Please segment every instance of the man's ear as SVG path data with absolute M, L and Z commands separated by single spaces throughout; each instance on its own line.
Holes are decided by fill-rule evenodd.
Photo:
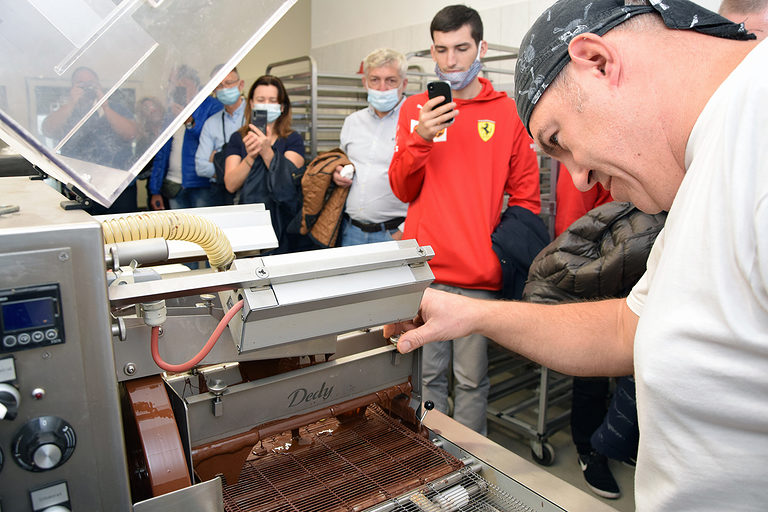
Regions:
M 586 33 L 574 37 L 569 44 L 568 49 L 572 64 L 577 72 L 585 72 L 596 78 L 607 78 L 611 84 L 617 83 L 621 66 L 620 58 L 616 48 L 602 37 L 592 33 Z
M 430 54 L 433 60 L 434 61 L 436 62 L 437 60 L 435 54 L 435 49 L 434 44 L 431 44 L 430 47 Z
M 483 58 L 486 54 L 488 50 L 488 46 L 486 41 L 485 40 L 481 40 L 479 44 L 480 44 L 479 58 Z

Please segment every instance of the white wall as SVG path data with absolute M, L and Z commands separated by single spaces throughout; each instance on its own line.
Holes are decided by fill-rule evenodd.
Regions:
M 364 56 L 373 49 L 386 46 L 405 53 L 428 49 L 431 43 L 429 25 L 434 14 L 444 6 L 458 3 L 462 0 L 384 0 L 299 0 L 299 2 L 311 1 L 311 54 L 317 61 L 320 72 L 347 73 L 356 73 Z M 524 34 L 536 19 L 554 0 L 477 0 L 464 2 L 478 11 L 483 19 L 485 33 L 484 38 L 490 43 L 518 47 Z M 720 0 L 698 0 L 700 5 L 716 11 Z
M 320 71 L 347 73 L 356 72 L 364 56 L 373 49 L 384 46 L 393 48 L 405 54 L 429 48 L 431 42 L 429 27 L 432 17 L 440 9 L 457 1 L 444 0 L 424 2 L 410 0 L 388 0 L 384 2 L 369 0 L 312 0 L 312 55 L 316 58 Z M 512 1 L 508 0 L 478 0 L 470 3 L 480 14 L 484 23 L 484 38 L 491 43 L 517 47 L 528 27 L 549 4 L 551 0 Z
M 376 33 L 385 32 L 412 25 L 427 27 L 435 13 L 445 6 L 457 3 L 456 0 L 421 1 L 391 0 L 384 2 L 377 0 L 312 0 L 313 21 L 312 34 L 312 48 L 320 47 L 346 40 L 353 39 Z M 508 0 L 477 0 L 470 5 L 478 11 L 517 3 L 526 3 L 525 0 L 516 2 Z
M 265 73 L 268 64 L 310 54 L 311 12 L 311 0 L 298 0 L 275 25 L 243 59 L 238 66 L 241 77 L 245 80 L 245 93 L 257 77 Z

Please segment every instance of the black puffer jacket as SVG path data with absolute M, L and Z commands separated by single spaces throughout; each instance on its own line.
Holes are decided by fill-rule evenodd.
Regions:
M 595 208 L 576 221 L 564 232 L 538 254 L 531 265 L 523 294 L 523 300 L 540 303 L 556 303 L 626 296 L 645 271 L 647 258 L 654 241 L 664 224 L 667 213 L 651 215 L 641 212 L 630 203 L 622 202 L 611 202 Z
M 631 203 L 611 202 L 595 208 L 576 221 L 564 232 L 538 254 L 531 265 L 523 296 L 528 302 L 553 303 L 626 296 L 645 271 L 648 254 L 666 219 L 666 214 L 649 215 L 638 210 Z M 603 455 L 619 460 L 635 458 L 638 436 L 634 381 L 632 376 L 618 378 L 614 396 L 601 424 L 591 436 L 591 447 Z

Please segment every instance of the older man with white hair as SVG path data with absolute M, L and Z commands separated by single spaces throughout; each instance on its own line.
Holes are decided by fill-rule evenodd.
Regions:
M 341 147 L 355 168 L 344 170 L 340 165 L 334 173 L 333 180 L 340 187 L 351 187 L 347 198 L 341 236 L 341 245 L 345 246 L 399 239 L 402 235 L 401 226 L 405 219 L 407 205 L 394 196 L 389 184 L 388 169 L 394 151 L 396 127 L 407 84 L 406 72 L 407 66 L 405 56 L 392 49 L 383 48 L 372 51 L 364 60 L 362 83 L 367 90 L 369 107 L 352 114 L 345 119 L 340 136 Z

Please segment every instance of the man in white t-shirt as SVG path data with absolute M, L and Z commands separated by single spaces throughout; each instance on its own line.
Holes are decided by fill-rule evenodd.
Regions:
M 561 0 L 543 13 L 523 39 L 515 79 L 518 114 L 541 148 L 566 164 L 577 187 L 585 191 L 598 182 L 618 200 L 629 200 L 645 212 L 669 211 L 667 222 L 649 257 L 648 270 L 627 299 L 552 306 L 478 300 L 427 290 L 415 320 L 386 327 L 385 335 L 401 333 L 398 349 L 405 352 L 432 341 L 457 338 L 476 331 L 546 366 L 577 376 L 636 374 L 640 436 L 635 489 L 637 511 L 696 510 L 764 510 L 768 501 L 765 462 L 768 458 L 768 143 L 768 42 L 758 44 L 742 24 L 736 24 L 687 0 L 668 0 L 641 5 L 624 5 L 622 0 Z

